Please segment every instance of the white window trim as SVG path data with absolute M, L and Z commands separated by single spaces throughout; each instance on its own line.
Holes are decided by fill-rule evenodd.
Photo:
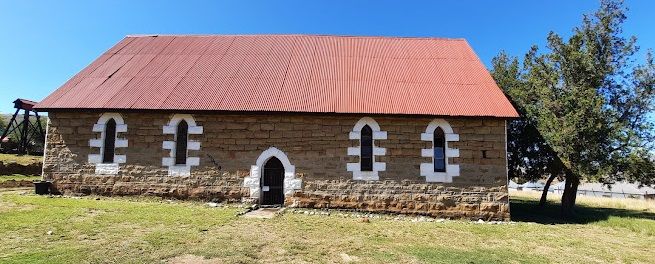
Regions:
M 168 124 L 163 127 L 163 134 L 172 134 L 174 141 L 163 141 L 162 146 L 163 149 L 170 150 L 168 157 L 162 157 L 162 166 L 168 167 L 168 176 L 190 176 L 191 166 L 199 166 L 200 157 L 190 157 L 188 154 L 188 150 L 200 150 L 201 144 L 199 141 L 195 141 L 188 139 L 191 137 L 187 136 L 187 155 L 186 164 L 180 165 L 175 164 L 176 143 L 177 137 L 177 125 L 184 119 L 188 125 L 188 135 L 199 135 L 203 134 L 203 126 L 197 126 L 193 117 L 189 114 L 174 114 L 171 118 Z
M 89 146 L 92 148 L 98 148 L 99 150 L 98 154 L 88 154 L 88 162 L 95 165 L 95 174 L 102 175 L 116 175 L 119 171 L 119 164 L 126 162 L 126 155 L 116 155 L 116 149 L 121 148 L 128 148 L 128 140 L 123 138 L 118 138 L 118 133 L 123 133 L 127 132 L 127 125 L 119 113 L 103 113 L 98 120 L 96 124 L 93 125 L 92 131 L 95 132 L 100 133 L 100 138 L 92 139 L 89 140 Z M 103 163 L 102 160 L 103 160 L 102 156 L 104 152 L 105 131 L 106 123 L 112 118 L 116 123 L 114 155 L 114 163 Z
M 459 141 L 459 134 L 455 134 L 449 123 L 443 119 L 433 119 L 428 125 L 424 133 L 421 134 L 421 140 L 431 142 L 432 149 L 421 149 L 421 157 L 430 157 L 432 161 L 431 163 L 421 163 L 420 168 L 420 175 L 426 177 L 426 182 L 440 182 L 449 183 L 453 182 L 452 178 L 460 175 L 460 168 L 458 164 L 449 164 L 448 158 L 459 157 L 459 149 L 448 148 L 450 142 L 454 142 Z M 434 132 L 437 127 L 440 127 L 443 131 L 445 135 L 445 154 L 446 172 L 434 172 Z
M 353 176 L 353 180 L 359 180 L 370 181 L 379 180 L 379 171 L 386 171 L 386 162 L 376 162 L 376 156 L 386 156 L 386 148 L 378 147 L 376 145 L 376 140 L 387 140 L 387 131 L 381 131 L 379 124 L 373 119 L 369 117 L 362 117 L 355 125 L 349 135 L 349 140 L 358 140 L 360 145 L 356 147 L 349 147 L 347 150 L 347 155 L 352 156 L 358 156 L 358 162 L 354 163 L 347 163 L 347 171 L 352 172 Z M 372 159 L 373 163 L 372 171 L 361 171 L 361 130 L 366 124 L 372 129 L 373 147 Z
M 285 197 L 291 196 L 296 190 L 300 190 L 302 186 L 302 179 L 295 177 L 295 166 L 291 164 L 286 154 L 282 151 L 274 147 L 270 147 L 270 148 L 262 152 L 256 161 L 255 165 L 251 166 L 250 176 L 244 178 L 243 186 L 249 188 L 250 192 L 250 198 L 257 198 L 261 197 L 261 190 L 260 186 L 263 175 L 263 168 L 267 161 L 274 157 L 278 158 L 284 166 L 284 175 L 283 188 Z

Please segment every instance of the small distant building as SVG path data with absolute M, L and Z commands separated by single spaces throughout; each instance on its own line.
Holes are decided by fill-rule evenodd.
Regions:
M 564 189 L 565 181 L 555 183 L 554 181 L 549 187 L 548 192 L 559 194 L 562 194 Z
M 512 180 L 509 180 L 508 187 L 508 189 L 515 190 L 520 190 L 521 188 L 521 186 L 517 183 Z
M 649 199 L 655 199 L 655 189 L 650 187 L 645 186 L 639 187 L 638 183 L 619 182 L 608 185 L 600 183 L 581 183 L 578 188 L 578 195 L 592 196 L 596 197 L 619 198 Z M 549 191 L 558 194 L 563 194 L 565 181 L 550 186 Z
M 533 181 L 531 182 L 527 182 L 523 184 L 520 186 L 521 190 L 527 190 L 538 191 L 542 191 L 544 188 L 545 186 L 546 185 L 542 183 L 537 181 Z

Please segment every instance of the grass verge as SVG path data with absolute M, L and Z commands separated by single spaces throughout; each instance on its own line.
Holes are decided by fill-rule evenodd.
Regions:
M 655 251 L 650 250 L 655 243 L 655 221 L 650 213 L 644 210 L 582 205 L 579 210 L 593 210 L 580 215 L 580 221 L 565 222 L 547 214 L 557 206 L 551 203 L 546 209 L 536 208 L 536 199 L 529 196 L 513 196 L 511 207 L 516 223 L 499 225 L 481 224 L 466 221 L 418 222 L 374 219 L 367 223 L 355 218 L 319 215 L 287 214 L 267 220 L 243 218 L 235 216 L 241 209 L 234 207 L 213 208 L 197 202 L 170 202 L 156 198 L 117 198 L 97 197 L 71 198 L 23 195 L 18 191 L 0 191 L 0 263 L 96 263 L 100 262 L 131 263 L 170 261 L 176 262 L 209 260 L 218 263 L 300 262 L 323 263 L 359 262 L 366 263 L 564 263 L 651 262 L 655 257 Z M 603 217 L 588 217 L 584 215 L 602 213 Z
M 13 180 L 16 181 L 34 181 L 41 180 L 41 176 L 30 176 L 18 174 L 13 174 L 11 175 L 0 175 L 0 183 L 7 181 Z
M 4 154 L 0 153 L 0 162 L 7 163 L 17 163 L 23 165 L 29 165 L 34 163 L 38 163 L 42 162 L 43 157 L 42 156 L 22 155 L 8 154 Z

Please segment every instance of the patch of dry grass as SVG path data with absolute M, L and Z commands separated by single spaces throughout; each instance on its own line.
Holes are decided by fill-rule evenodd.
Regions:
M 39 163 L 42 162 L 43 158 L 42 156 L 22 155 L 8 154 L 4 154 L 0 153 L 0 162 L 7 163 L 17 163 L 23 165 L 27 165 L 35 163 Z
M 0 175 L 0 183 L 7 181 L 12 181 L 10 180 L 17 181 L 32 181 L 41 180 L 41 176 L 29 176 L 18 174 L 14 174 L 10 175 Z
M 610 210 L 604 218 L 590 218 L 582 223 L 542 223 L 533 197 L 512 198 L 512 213 L 524 216 L 518 223 L 497 225 L 482 224 L 466 221 L 420 222 L 373 219 L 369 223 L 350 217 L 286 213 L 272 219 L 254 219 L 235 216 L 243 209 L 235 207 L 212 208 L 197 202 L 170 202 L 156 198 L 125 198 L 87 197 L 79 199 L 30 195 L 21 195 L 14 191 L 0 191 L 0 262 L 7 263 L 150 263 L 162 261 L 172 263 L 257 263 L 280 262 L 307 263 L 504 263 L 587 263 L 628 262 L 647 263 L 655 259 L 655 251 L 649 250 L 655 243 L 655 234 L 640 230 L 644 228 L 655 228 L 655 221 L 642 214 L 622 215 Z M 590 210 L 606 210 L 589 206 Z
M 605 207 L 609 208 L 633 210 L 655 213 L 655 200 L 632 199 L 628 198 L 616 198 L 598 197 L 581 195 L 577 195 L 576 200 L 576 204 L 594 207 Z M 541 198 L 541 192 L 533 191 L 519 191 L 511 190 L 509 195 L 517 197 L 525 197 L 538 200 Z M 548 201 L 555 203 L 559 203 L 561 199 L 561 195 L 552 193 L 549 193 L 547 197 Z

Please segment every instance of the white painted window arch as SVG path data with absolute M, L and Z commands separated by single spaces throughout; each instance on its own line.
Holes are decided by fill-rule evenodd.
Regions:
M 251 166 L 250 175 L 244 178 L 244 187 L 248 187 L 250 191 L 250 198 L 257 198 L 261 197 L 261 187 L 260 187 L 263 168 L 267 161 L 274 157 L 280 160 L 284 168 L 284 182 L 283 180 L 284 195 L 287 196 L 293 195 L 296 190 L 300 190 L 302 186 L 302 180 L 295 177 L 295 166 L 292 165 L 286 154 L 282 151 L 274 147 L 271 147 L 264 151 L 263 151 L 257 159 L 254 165 Z
M 118 174 L 119 168 L 119 164 L 126 162 L 126 155 L 116 155 L 116 149 L 121 148 L 128 148 L 128 140 L 124 138 L 119 138 L 119 133 L 123 133 L 127 132 L 127 124 L 125 124 L 123 117 L 118 113 L 103 113 L 99 118 L 96 124 L 93 125 L 92 131 L 100 134 L 100 138 L 90 139 L 88 144 L 92 148 L 98 148 L 98 154 L 88 154 L 88 162 L 95 165 L 95 174 L 104 174 L 113 175 Z M 113 162 L 109 163 L 103 163 L 103 154 L 105 151 L 106 125 L 108 121 L 113 119 L 116 125 L 115 133 L 113 136 L 115 137 Z
M 349 134 L 349 139 L 359 141 L 359 146 L 355 147 L 349 147 L 346 153 L 350 156 L 358 156 L 358 162 L 354 163 L 347 163 L 347 171 L 352 172 L 354 180 L 363 180 L 368 181 L 375 180 L 379 180 L 379 172 L 386 170 L 386 162 L 376 162 L 376 157 L 378 157 L 386 155 L 386 148 L 377 147 L 376 142 L 380 140 L 387 140 L 387 131 L 382 131 L 379 125 L 373 118 L 367 117 L 363 117 L 354 125 L 352 130 Z M 372 129 L 372 136 L 373 140 L 372 145 L 372 171 L 361 171 L 361 142 L 362 138 L 361 131 L 367 125 Z
M 450 158 L 459 157 L 459 149 L 449 148 L 449 142 L 459 141 L 459 135 L 454 133 L 452 128 L 446 120 L 442 119 L 434 119 L 427 125 L 425 132 L 421 134 L 421 140 L 431 142 L 431 148 L 427 149 L 422 149 L 421 157 L 430 157 L 433 162 L 427 163 L 421 163 L 420 170 L 421 176 L 426 177 L 426 182 L 452 182 L 452 178 L 460 175 L 460 169 L 458 164 L 450 164 L 448 159 Z M 434 132 L 437 128 L 441 128 L 443 130 L 445 138 L 445 165 L 446 169 L 445 172 L 435 172 L 434 167 Z
M 197 125 L 194 118 L 189 114 L 174 114 L 171 118 L 168 124 L 163 127 L 163 134 L 173 135 L 173 141 L 163 141 L 162 145 L 163 149 L 170 150 L 168 157 L 162 157 L 162 166 L 168 167 L 168 172 L 169 176 L 190 176 L 190 171 L 192 166 L 199 166 L 200 157 L 192 157 L 188 155 L 188 150 L 200 150 L 201 143 L 198 141 L 190 140 L 190 135 L 201 135 L 203 132 L 203 127 Z M 178 137 L 177 132 L 178 125 L 183 120 L 188 124 L 187 135 L 187 156 L 185 164 L 175 164 L 176 146 L 176 141 Z

